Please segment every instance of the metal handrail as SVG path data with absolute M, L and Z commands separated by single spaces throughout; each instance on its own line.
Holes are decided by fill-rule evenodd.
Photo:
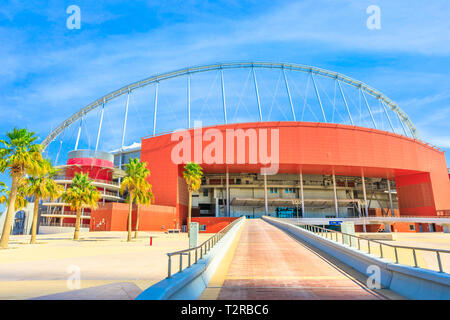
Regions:
M 302 217 L 298 219 L 304 219 L 304 220 L 308 219 L 312 220 L 315 219 L 332 220 L 330 219 L 339 220 L 344 220 L 342 221 L 348 220 L 352 221 L 357 219 L 360 220 L 372 221 L 383 220 L 394 220 L 392 221 L 398 220 L 398 222 L 407 222 L 409 221 L 414 222 L 414 219 L 432 219 L 430 220 L 439 219 L 445 219 L 450 218 L 450 215 L 441 215 L 429 216 L 411 215 L 405 216 L 407 215 L 398 215 L 394 216 L 388 215 L 377 216 L 373 215 L 367 216 L 357 216 L 335 217 L 316 217 L 312 216 Z M 335 215 L 335 212 L 325 212 L 325 214 L 331 214 Z M 305 199 L 306 202 L 309 199 Z M 293 200 L 291 199 L 286 199 L 287 200 Z M 297 219 L 293 217 L 292 219 Z
M 109 180 L 101 179 L 93 178 L 95 179 L 91 179 L 93 183 L 94 182 L 101 183 L 109 185 L 119 186 L 121 185 L 117 182 Z M 68 181 L 72 181 L 72 178 L 69 178 L 64 175 L 55 175 L 57 176 L 53 176 L 52 179 L 58 181 L 62 181 L 66 180 Z
M 47 226 L 64 227 L 75 227 L 75 223 L 64 223 L 62 224 L 58 222 L 54 222 L 50 223 L 41 222 L 40 225 L 41 226 Z M 90 224 L 80 224 L 80 228 L 89 228 L 90 226 Z
M 64 210 L 64 212 L 63 213 L 60 209 L 59 211 L 55 211 L 54 213 L 48 213 L 44 211 L 43 211 L 40 213 L 46 216 L 46 217 L 53 216 L 57 217 L 61 215 L 73 215 L 74 219 L 76 216 L 77 212 L 72 210 Z M 83 219 L 87 217 L 90 217 L 91 212 L 86 210 L 85 210 L 82 215 Z M 68 217 L 66 218 L 70 218 L 72 217 Z
M 168 259 L 168 274 L 167 278 L 170 278 L 172 275 L 172 256 L 179 255 L 179 270 L 173 274 L 183 271 L 183 256 L 186 255 L 188 256 L 188 264 L 187 268 L 193 264 L 197 263 L 199 259 L 202 259 L 205 254 L 212 249 L 215 244 L 220 241 L 225 234 L 235 225 L 246 217 L 240 217 L 229 224 L 197 247 L 190 248 L 173 252 L 167 253 Z M 194 250 L 194 261 L 192 264 L 191 257 Z
M 399 264 L 399 261 L 397 249 L 408 249 L 412 250 L 413 257 L 414 261 L 414 267 L 420 268 L 418 265 L 416 251 L 426 251 L 435 252 L 438 264 L 439 272 L 443 272 L 447 273 L 443 269 L 441 258 L 441 253 L 445 253 L 450 254 L 450 250 L 441 249 L 437 249 L 418 247 L 414 247 L 398 245 L 388 244 L 380 241 L 368 239 L 363 237 L 328 229 L 312 225 L 306 224 L 297 224 L 299 227 L 316 234 L 327 239 L 337 242 L 339 242 L 339 238 L 338 235 L 341 235 L 342 244 L 345 244 L 345 242 L 349 242 L 351 248 L 353 243 L 352 239 L 355 238 L 356 240 L 358 250 L 363 251 L 361 248 L 361 240 L 367 241 L 368 251 L 369 254 L 373 254 L 371 248 L 371 243 L 378 244 L 380 251 L 380 258 L 389 259 L 383 253 L 383 246 L 394 248 L 395 258 L 395 264 Z M 349 241 L 345 241 L 345 237 L 349 237 Z M 337 236 L 333 240 L 334 234 Z M 428 267 L 423 269 L 429 269 Z M 327 236 L 330 235 L 330 238 Z

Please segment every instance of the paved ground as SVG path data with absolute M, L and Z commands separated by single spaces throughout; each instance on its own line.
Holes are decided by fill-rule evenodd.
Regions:
M 381 241 L 388 244 L 412 247 L 426 248 L 450 250 L 450 233 L 435 232 L 430 233 L 396 233 L 396 241 Z M 435 252 L 418 250 L 416 253 L 419 267 L 439 271 L 438 263 Z M 401 262 L 405 264 L 414 265 L 414 262 L 412 254 L 412 250 L 404 249 L 397 250 L 401 256 L 399 258 Z M 441 261 L 444 272 L 450 273 L 450 253 L 440 253 Z M 392 257 L 392 261 L 396 259 Z
M 32 298 L 51 299 L 133 299 L 143 290 L 167 276 L 167 252 L 180 250 L 188 247 L 188 239 L 186 234 L 172 235 L 157 233 L 140 232 L 139 238 L 131 242 L 126 242 L 126 232 L 92 232 L 81 234 L 81 241 L 71 241 L 73 234 L 38 235 L 38 244 L 28 245 L 29 236 L 11 236 L 10 249 L 0 251 L 0 299 L 28 299 Z M 200 241 L 205 240 L 211 234 L 200 234 Z M 149 235 L 153 235 L 153 245 L 149 246 Z M 78 271 L 80 275 L 80 282 L 75 281 Z
M 282 299 L 286 300 L 293 299 L 384 299 L 381 295 L 368 289 L 356 278 L 343 269 L 338 267 L 303 244 L 297 241 L 279 229 L 259 219 L 251 219 L 246 221 L 224 262 L 230 265 L 217 271 L 201 299 L 222 299 L 245 300 Z

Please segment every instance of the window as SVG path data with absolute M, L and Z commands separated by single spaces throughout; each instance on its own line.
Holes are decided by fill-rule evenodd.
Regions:
M 206 197 L 208 196 L 208 189 L 204 189 L 203 192 L 203 196 Z
M 415 225 L 409 225 L 409 229 L 412 231 L 416 230 L 415 229 Z
M 206 225 L 200 225 L 199 227 L 199 231 L 206 231 Z

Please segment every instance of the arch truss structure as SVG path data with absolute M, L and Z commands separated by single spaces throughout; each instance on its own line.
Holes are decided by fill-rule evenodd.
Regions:
M 47 150 L 52 148 L 51 153 L 56 155 L 56 163 L 63 148 L 70 150 L 82 148 L 110 150 L 120 148 L 143 137 L 166 133 L 182 128 L 191 128 L 198 119 L 205 125 L 215 125 L 240 122 L 275 121 L 305 121 L 346 124 L 383 130 L 413 138 L 418 139 L 417 130 L 409 118 L 396 103 L 377 90 L 359 81 L 339 73 L 310 66 L 285 63 L 257 62 L 234 62 L 184 68 L 176 71 L 155 75 L 130 84 L 103 96 L 84 107 L 65 120 L 46 137 L 42 143 Z

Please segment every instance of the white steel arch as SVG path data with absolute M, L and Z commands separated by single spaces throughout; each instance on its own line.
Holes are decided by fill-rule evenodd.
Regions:
M 83 118 L 87 114 L 93 110 L 100 107 L 104 107 L 106 103 L 125 94 L 129 94 L 133 91 L 154 84 L 158 85 L 162 81 L 188 75 L 189 81 L 192 74 L 218 70 L 221 72 L 223 106 L 225 114 L 225 123 L 226 121 L 226 109 L 225 94 L 223 84 L 223 70 L 228 69 L 235 69 L 252 68 L 253 73 L 255 68 L 277 69 L 281 69 L 285 78 L 285 83 L 289 98 L 290 105 L 293 112 L 292 101 L 289 88 L 285 74 L 285 70 L 309 73 L 314 83 L 317 97 L 322 108 L 322 113 L 326 122 L 320 97 L 315 84 L 314 76 L 318 76 L 330 78 L 336 80 L 339 86 L 340 91 L 348 111 L 348 105 L 341 87 L 341 82 L 351 86 L 361 91 L 365 100 L 365 92 L 381 102 L 381 106 L 390 108 L 397 116 L 400 121 L 406 136 L 409 136 L 405 128 L 407 128 L 414 139 L 418 139 L 418 134 L 415 127 L 407 115 L 402 111 L 398 105 L 382 93 L 375 89 L 359 81 L 339 73 L 311 66 L 287 63 L 261 62 L 232 62 L 192 67 L 191 67 L 152 76 L 137 82 L 132 83 L 99 98 L 78 111 L 64 121 L 45 138 L 42 143 L 44 149 L 64 131 L 68 127 L 78 120 Z M 156 90 L 153 132 L 155 134 L 156 121 L 157 95 Z M 349 116 L 353 124 L 353 120 L 349 111 Z M 370 106 L 367 105 L 370 113 Z M 189 99 L 190 93 L 187 94 Z

